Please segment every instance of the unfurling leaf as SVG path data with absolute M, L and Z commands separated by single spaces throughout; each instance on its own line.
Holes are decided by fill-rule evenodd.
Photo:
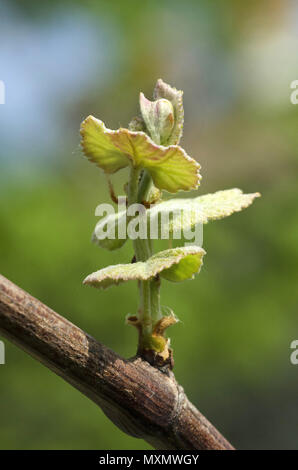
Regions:
M 81 136 L 81 145 L 85 154 L 89 160 L 104 170 L 105 173 L 111 174 L 116 172 L 120 169 L 126 167 L 129 163 L 126 155 L 121 152 L 108 137 L 106 133 L 112 132 L 105 128 L 104 123 L 92 116 L 89 116 L 82 122 L 80 130 Z
M 202 223 L 206 223 L 211 220 L 215 220 L 229 216 L 246 208 L 253 203 L 255 198 L 260 197 L 259 193 L 244 194 L 240 189 L 236 188 L 196 197 L 192 199 L 188 198 L 181 199 L 179 198 L 162 202 L 153 206 L 147 210 L 147 218 L 152 224 L 157 219 L 158 227 L 158 235 L 161 236 L 161 223 L 163 223 L 163 231 L 171 233 L 178 231 L 189 230 L 196 225 Z M 125 238 L 117 241 L 118 227 L 119 221 L 125 224 L 126 216 L 126 210 L 105 217 L 98 222 L 95 229 L 92 240 L 100 246 L 110 250 L 119 248 L 126 242 Z M 111 227 L 115 226 L 116 240 L 109 240 L 103 239 L 99 241 L 96 237 L 96 230 L 107 231 L 109 224 Z M 164 217 L 168 214 L 173 216 L 169 217 Z
M 107 267 L 91 274 L 84 280 L 84 283 L 95 287 L 104 289 L 113 285 L 132 280 L 139 280 L 144 281 L 152 279 L 158 274 L 171 281 L 177 282 L 192 278 L 200 269 L 202 265 L 202 260 L 205 252 L 202 248 L 195 246 L 187 246 L 163 251 L 150 257 L 147 261 L 128 264 L 121 264 Z
M 174 110 L 171 102 L 165 99 L 160 99 L 153 102 L 149 100 L 145 97 L 143 93 L 140 93 L 140 107 L 142 115 L 148 131 L 153 141 L 157 144 L 167 145 L 170 136 L 173 130 L 174 124 Z
M 194 198 L 174 199 L 162 202 L 154 206 L 146 212 L 152 223 L 157 218 L 158 222 L 163 221 L 163 229 L 167 229 L 166 224 L 168 223 L 170 233 L 175 231 L 184 230 L 188 230 L 198 224 L 204 224 L 211 220 L 220 219 L 229 216 L 246 208 L 253 203 L 255 198 L 260 197 L 259 193 L 244 194 L 240 189 L 235 188 L 216 192 L 212 194 L 208 194 Z M 168 218 L 163 216 L 170 213 L 172 216 Z
M 167 147 L 155 144 L 144 132 L 133 132 L 123 128 L 115 131 L 106 128 L 103 122 L 90 115 L 81 125 L 82 145 L 85 154 L 91 161 L 95 163 L 107 173 L 113 173 L 130 164 L 135 167 L 144 168 L 149 172 L 156 187 L 169 192 L 174 193 L 180 190 L 188 190 L 197 188 L 201 177 L 199 173 L 200 166 L 195 160 L 188 156 L 182 148 L 176 145 L 172 145 Z
M 174 113 L 174 124 L 173 129 L 167 141 L 167 145 L 175 145 L 179 143 L 181 139 L 183 131 L 184 116 L 183 101 L 183 91 L 178 90 L 165 83 L 162 79 L 159 79 L 156 84 L 154 91 L 154 100 L 165 99 L 170 101 L 173 107 Z

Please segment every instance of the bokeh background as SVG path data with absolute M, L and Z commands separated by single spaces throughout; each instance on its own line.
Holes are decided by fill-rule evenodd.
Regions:
M 297 319 L 298 303 L 297 135 L 298 109 L 290 101 L 290 83 L 297 78 L 298 3 L 290 0 L 218 1 L 88 1 L 0 1 L 0 79 L 6 83 L 6 105 L 0 105 L 0 272 L 123 356 L 133 357 L 136 346 L 136 332 L 124 325 L 125 314 L 137 310 L 136 286 L 132 283 L 102 292 L 82 286 L 82 278 L 105 265 L 131 260 L 133 248 L 128 244 L 120 251 L 109 253 L 90 243 L 90 236 L 96 221 L 94 211 L 97 204 L 108 200 L 104 175 L 82 156 L 79 145 L 80 121 L 89 114 L 99 117 L 111 128 L 124 127 L 137 112 L 139 90 L 150 96 L 156 79 L 160 77 L 184 91 L 185 129 L 182 146 L 201 163 L 203 178 L 199 194 L 238 186 L 247 192 L 261 191 L 262 197 L 244 212 L 206 226 L 204 232 L 205 264 L 197 280 L 177 285 L 163 282 L 161 304 L 172 307 L 182 322 L 170 331 L 175 354 L 175 373 L 191 399 L 236 447 L 244 449 L 298 449 L 298 367 L 290 363 L 290 342 L 298 337 Z M 116 428 L 92 402 L 5 339 L 7 364 L 0 366 L 0 448 L 8 449 L 148 449 L 150 445 L 126 435 Z M 114 178 L 116 188 L 119 193 L 127 177 L 124 170 Z

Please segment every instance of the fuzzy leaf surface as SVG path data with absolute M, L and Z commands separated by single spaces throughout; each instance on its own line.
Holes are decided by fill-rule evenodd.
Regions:
M 172 193 L 182 190 L 188 190 L 197 188 L 201 178 L 199 171 L 200 167 L 199 163 L 187 155 L 187 153 L 179 145 L 171 145 L 167 147 L 155 144 L 149 136 L 143 132 L 134 132 L 124 128 L 119 129 L 114 131 L 106 128 L 103 122 L 89 115 L 83 122 L 81 126 L 81 133 L 82 139 L 81 143 L 84 153 L 88 158 L 107 173 L 113 173 L 131 164 L 135 167 L 146 168 L 151 175 L 155 186 L 161 190 L 165 190 Z
M 193 278 L 195 274 L 199 272 L 205 252 L 202 248 L 195 246 L 188 246 L 163 251 L 154 255 L 144 262 L 139 262 L 128 264 L 122 264 L 109 266 L 91 274 L 84 280 L 84 284 L 90 285 L 95 287 L 104 289 L 120 283 L 132 280 L 139 280 L 144 281 L 152 279 L 158 274 L 171 281 L 177 282 Z

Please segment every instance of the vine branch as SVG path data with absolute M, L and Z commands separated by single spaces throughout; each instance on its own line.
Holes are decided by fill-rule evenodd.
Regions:
M 144 439 L 156 449 L 184 450 L 203 450 L 207 449 L 232 450 L 232 446 L 188 400 L 182 387 L 178 385 L 172 372 L 164 373 L 137 357 L 130 360 L 123 359 L 110 349 L 98 342 L 89 335 L 8 280 L 0 274 L 0 333 L 61 377 L 101 407 L 105 414 L 123 431 L 132 436 Z

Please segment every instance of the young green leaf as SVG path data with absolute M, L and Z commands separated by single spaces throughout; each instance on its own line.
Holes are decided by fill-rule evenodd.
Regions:
M 255 198 L 260 197 L 259 193 L 244 194 L 240 189 L 235 188 L 230 190 L 219 191 L 213 194 L 208 194 L 191 199 L 187 198 L 182 199 L 178 198 L 162 202 L 153 206 L 147 210 L 148 221 L 150 220 L 152 224 L 156 221 L 158 224 L 158 235 L 161 236 L 161 222 L 164 230 L 172 233 L 176 231 L 189 230 L 196 225 L 200 223 L 206 223 L 211 220 L 220 219 L 229 216 L 246 208 L 253 203 Z M 92 239 L 96 243 L 102 247 L 111 250 L 119 248 L 125 243 L 125 239 L 118 240 L 98 240 L 96 236 L 96 230 L 107 230 L 108 225 L 115 226 L 116 239 L 117 239 L 118 227 L 119 220 L 124 223 L 126 216 L 126 210 L 121 211 L 121 212 L 107 216 L 102 219 L 97 223 Z M 173 214 L 171 218 L 165 216 Z
M 80 130 L 81 138 L 81 145 L 85 154 L 90 161 L 94 163 L 99 167 L 104 170 L 105 173 L 111 174 L 116 172 L 120 169 L 128 166 L 129 162 L 126 155 L 117 148 L 110 140 L 107 136 L 108 129 L 107 131 L 103 122 L 90 115 L 82 122 Z
M 199 173 L 200 166 L 195 160 L 188 156 L 182 148 L 176 145 L 172 145 L 167 147 L 157 145 L 143 132 L 133 132 L 123 128 L 114 131 L 106 128 L 103 122 L 90 115 L 82 124 L 81 129 L 82 141 L 82 145 L 84 152 L 89 159 L 95 163 L 107 173 L 113 173 L 130 164 L 134 166 L 147 169 L 151 175 L 154 183 L 157 188 L 173 193 L 182 190 L 188 190 L 197 188 L 201 177 Z
M 84 283 L 95 287 L 104 289 L 117 284 L 131 280 L 139 280 L 144 281 L 152 279 L 158 274 L 171 281 L 177 282 L 192 278 L 200 269 L 202 265 L 202 260 L 205 252 L 202 248 L 195 246 L 187 246 L 163 251 L 152 256 L 147 261 L 128 264 L 121 264 L 107 267 L 91 274 L 84 280 Z
M 259 193 L 244 194 L 240 189 L 235 188 L 216 192 L 212 194 L 208 194 L 191 199 L 189 198 L 168 200 L 154 206 L 147 211 L 147 216 L 151 219 L 151 223 L 156 219 L 163 222 L 163 229 L 166 229 L 166 223 L 169 227 L 169 232 L 184 230 L 188 230 L 198 224 L 204 224 L 211 220 L 220 219 L 229 216 L 246 208 L 253 203 L 255 198 L 260 197 Z M 164 217 L 168 214 L 172 214 L 172 217 Z

